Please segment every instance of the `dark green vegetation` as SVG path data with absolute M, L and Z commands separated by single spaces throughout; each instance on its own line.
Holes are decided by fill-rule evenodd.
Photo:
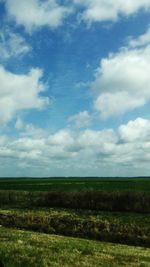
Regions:
M 96 212 L 89 210 L 80 210 L 58 209 L 54 209 L 37 209 L 33 210 L 25 209 L 14 209 L 0 210 L 0 224 L 4 226 L 37 231 L 42 232 L 54 234 L 58 234 L 77 237 L 107 241 L 121 243 L 136 245 L 141 245 L 145 246 L 150 247 L 150 214 L 144 215 L 145 214 L 127 213 Z
M 0 190 L 0 207 L 8 206 L 9 207 L 24 207 L 28 208 L 37 207 L 59 207 L 64 208 L 85 209 L 111 211 L 139 212 L 146 213 L 150 212 L 150 194 L 145 193 L 129 192 L 113 192 L 93 191 L 71 192 L 61 192 L 57 191 L 43 192 L 38 191 L 38 192 L 33 191 L 29 192 L 25 191 L 12 191 Z
M 110 192 L 115 191 L 124 192 L 128 191 L 133 192 L 149 192 L 150 194 L 150 178 L 115 178 L 117 179 L 111 178 L 59 178 L 53 179 L 55 178 L 28 178 L 22 179 L 17 178 L 5 179 L 0 178 L 0 190 L 10 190 L 33 191 L 64 191 L 68 192 L 68 191 L 72 192 L 77 191 L 87 191 L 91 190 L 98 191 L 106 191 Z
M 9 230 L 2 227 L 0 230 L 0 259 L 3 263 L 5 267 L 27 267 L 31 266 L 38 267 L 58 267 L 62 266 L 67 267 L 72 267 L 76 266 L 85 267 L 95 266 L 96 267 L 100 266 L 107 267 L 118 267 L 122 266 L 131 267 L 150 267 L 150 249 L 143 248 L 139 247 L 134 247 L 123 245 L 114 244 L 92 241 L 81 239 L 77 239 L 59 236 L 37 233 L 25 231 L 13 230 Z
M 0 256 L 6 267 L 29 266 L 131 266 L 150 266 L 150 257 L 148 257 L 150 250 L 145 247 L 150 247 L 150 178 L 144 178 L 110 179 L 86 178 L 78 179 L 74 178 L 40 179 L 21 179 L 0 179 L 0 226 Z M 143 246 L 143 248 L 123 246 L 114 243 L 122 243 L 130 245 Z M 58 235 L 77 237 L 82 239 L 75 239 L 67 237 L 61 237 Z M 100 243 L 103 241 L 112 242 L 114 244 Z M 30 234 L 27 230 L 35 231 Z M 47 235 L 38 233 L 43 231 Z M 18 229 L 26 230 L 21 232 Z M 94 242 L 91 239 L 99 240 Z M 9 229 L 14 227 L 16 230 Z M 85 241 L 83 238 L 90 239 Z M 2 227 L 7 227 L 7 230 Z

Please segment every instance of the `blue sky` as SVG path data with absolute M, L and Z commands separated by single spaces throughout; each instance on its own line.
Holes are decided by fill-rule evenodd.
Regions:
M 150 114 L 149 110 L 150 96 L 150 0 L 125 0 L 110 0 L 106 1 L 100 0 L 43 0 L 0 0 L 0 119 L 0 176 L 127 176 L 149 175 L 150 145 Z

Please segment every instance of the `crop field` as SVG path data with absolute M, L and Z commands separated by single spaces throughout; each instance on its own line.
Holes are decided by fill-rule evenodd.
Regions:
M 6 178 L 8 179 L 2 179 L 1 177 L 0 182 L 0 190 L 11 190 L 34 191 L 71 191 L 69 192 L 78 191 L 86 191 L 90 190 L 99 191 L 106 191 L 110 192 L 115 191 L 119 191 L 144 192 L 149 192 L 150 194 L 150 178 L 115 178 L 117 179 L 111 178 L 54 178 L 22 178 L 12 179 Z
M 41 266 L 45 267 L 54 266 L 62 266 L 66 267 L 77 266 L 133 266 L 150 267 L 150 178 L 100 178 L 58 178 L 54 179 L 46 178 L 30 178 L 2 179 L 0 181 L 0 262 L 5 267 L 16 267 Z

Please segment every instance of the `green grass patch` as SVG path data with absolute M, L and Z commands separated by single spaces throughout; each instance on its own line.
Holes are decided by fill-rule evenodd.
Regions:
M 88 267 L 92 266 L 115 267 L 125 266 L 140 267 L 150 267 L 150 249 L 107 243 L 85 240 L 45 234 L 32 232 L 7 229 L 0 227 L 0 259 L 3 263 L 5 267 L 27 267 L 31 266 L 36 267 L 58 267 L 62 266 L 64 267 L 83 266 Z

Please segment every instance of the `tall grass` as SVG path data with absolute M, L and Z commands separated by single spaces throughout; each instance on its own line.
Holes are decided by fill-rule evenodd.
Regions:
M 144 215 L 139 214 L 135 214 L 129 213 L 125 215 L 121 213 L 105 213 L 103 212 L 95 214 L 95 212 L 85 210 L 81 212 L 77 212 L 73 210 L 54 209 L 42 210 L 26 210 L 0 210 L 0 224 L 6 227 L 15 227 L 21 229 L 31 230 L 36 231 L 54 234 L 58 234 L 70 236 L 78 237 L 108 241 L 119 243 L 131 244 L 136 245 L 141 245 L 145 246 L 150 247 L 150 226 L 148 222 L 150 215 L 146 219 Z

